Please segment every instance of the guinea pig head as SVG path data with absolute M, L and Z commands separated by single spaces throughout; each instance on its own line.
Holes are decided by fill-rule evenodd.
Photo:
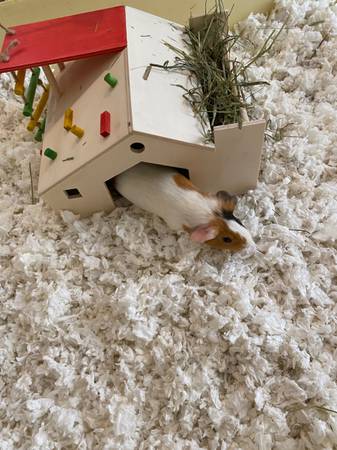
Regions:
M 192 239 L 193 240 L 200 243 L 205 243 L 211 247 L 223 250 L 228 250 L 234 252 L 239 251 L 249 246 L 255 246 L 254 242 L 250 234 L 240 221 L 233 214 L 237 202 L 236 197 L 233 196 L 224 191 L 219 191 L 215 196 L 217 206 L 211 219 L 207 224 L 203 224 L 193 229 L 188 230 Z

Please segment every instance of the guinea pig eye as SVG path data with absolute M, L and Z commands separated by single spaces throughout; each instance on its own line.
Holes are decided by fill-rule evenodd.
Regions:
M 229 237 L 223 237 L 223 241 L 226 243 L 231 243 L 232 241 L 233 240 Z

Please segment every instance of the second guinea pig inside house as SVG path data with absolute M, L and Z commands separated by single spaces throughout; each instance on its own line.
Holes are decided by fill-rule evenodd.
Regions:
M 214 248 L 235 252 L 248 247 L 256 247 L 249 232 L 233 214 L 237 199 L 223 190 L 215 194 L 202 193 L 191 181 L 176 170 L 168 167 L 145 163 L 141 163 L 116 176 L 114 184 L 116 190 L 124 197 L 137 206 L 162 218 L 172 230 L 184 230 L 189 233 L 192 240 L 200 243 L 204 243 Z

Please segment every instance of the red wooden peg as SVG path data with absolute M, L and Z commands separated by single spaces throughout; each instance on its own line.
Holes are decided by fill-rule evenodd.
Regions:
M 110 119 L 110 113 L 107 111 L 103 111 L 105 112 L 101 113 L 100 120 L 100 132 L 101 136 L 106 137 L 110 135 L 111 126 Z

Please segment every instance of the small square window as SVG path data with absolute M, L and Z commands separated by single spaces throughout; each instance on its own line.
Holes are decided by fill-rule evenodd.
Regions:
M 68 189 L 64 191 L 68 198 L 71 199 L 82 197 L 82 196 L 78 189 L 74 188 L 72 189 Z

